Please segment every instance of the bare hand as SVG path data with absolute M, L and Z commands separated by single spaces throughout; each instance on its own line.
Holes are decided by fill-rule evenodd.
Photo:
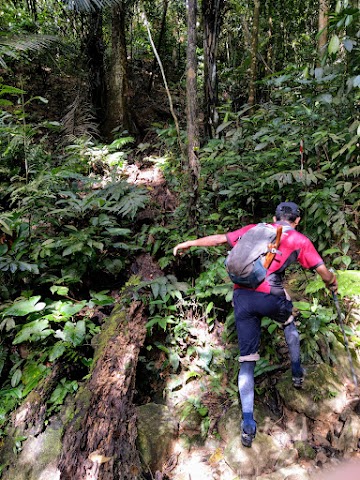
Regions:
M 183 250 L 185 251 L 189 249 L 191 247 L 188 244 L 188 242 L 184 242 L 175 246 L 173 250 L 173 255 L 176 256 L 178 252 L 181 254 L 185 252 L 180 252 L 179 251 L 179 250 Z

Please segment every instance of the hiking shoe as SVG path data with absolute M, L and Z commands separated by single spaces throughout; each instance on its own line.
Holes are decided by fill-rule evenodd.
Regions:
M 292 377 L 292 380 L 294 388 L 298 389 L 302 389 L 303 388 L 304 376 L 300 376 L 302 377 Z
M 244 447 L 250 447 L 252 446 L 252 442 L 254 439 L 256 435 L 256 426 L 255 428 L 255 432 L 250 434 L 245 432 L 244 429 L 244 425 L 242 421 L 241 423 L 241 442 Z

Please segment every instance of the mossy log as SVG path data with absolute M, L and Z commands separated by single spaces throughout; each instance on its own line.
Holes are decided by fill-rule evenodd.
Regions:
M 135 480 L 141 476 L 141 465 L 135 443 L 137 434 L 135 409 L 132 402 L 134 392 L 137 362 L 140 349 L 144 343 L 146 335 L 146 319 L 143 314 L 144 306 L 139 302 L 134 302 L 128 309 L 119 307 L 115 308 L 98 338 L 92 374 L 75 399 L 74 414 L 65 429 L 61 459 L 59 465 L 62 480 L 83 480 L 87 478 L 99 480 Z

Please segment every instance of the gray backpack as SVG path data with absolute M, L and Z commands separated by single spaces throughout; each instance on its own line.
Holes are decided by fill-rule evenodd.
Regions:
M 265 279 L 267 270 L 275 256 L 279 251 L 277 250 L 279 245 L 283 228 L 282 226 L 274 227 L 272 224 L 260 223 L 250 229 L 241 237 L 240 237 L 235 245 L 229 253 L 225 263 L 228 274 L 233 283 L 249 288 L 254 289 L 258 287 Z

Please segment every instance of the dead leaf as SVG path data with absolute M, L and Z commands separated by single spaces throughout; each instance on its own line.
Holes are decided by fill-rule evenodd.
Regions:
M 88 458 L 93 462 L 95 463 L 102 464 L 107 462 L 111 460 L 113 458 L 111 457 L 105 457 L 104 454 L 103 456 L 99 450 L 97 450 L 91 453 L 90 453 Z
M 212 465 L 214 465 L 218 463 L 224 458 L 223 456 L 223 452 L 221 448 L 217 448 L 214 453 L 210 456 L 209 460 L 209 464 Z

